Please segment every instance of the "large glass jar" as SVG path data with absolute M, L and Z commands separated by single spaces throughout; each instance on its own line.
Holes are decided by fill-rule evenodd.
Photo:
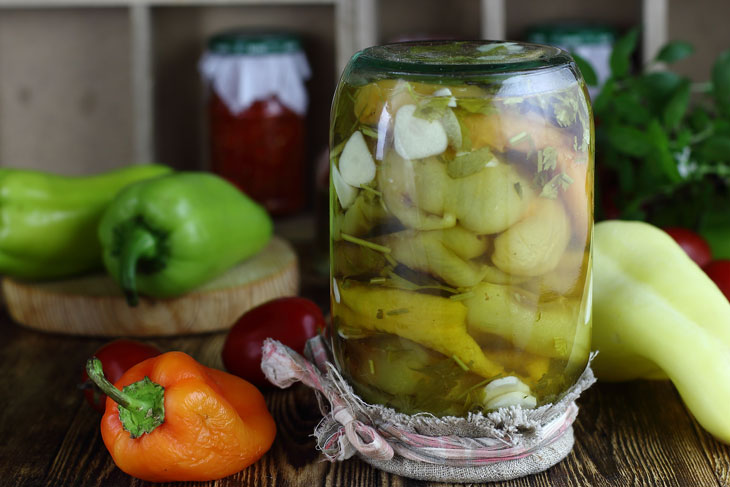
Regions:
M 363 399 L 409 413 L 426 411 L 439 415 L 459 415 L 513 405 L 531 408 L 553 401 L 573 385 L 588 362 L 591 330 L 591 242 L 593 219 L 593 123 L 585 85 L 569 54 L 557 48 L 517 43 L 433 41 L 376 46 L 357 53 L 344 71 L 333 102 L 330 140 L 331 178 L 331 338 L 337 366 Z

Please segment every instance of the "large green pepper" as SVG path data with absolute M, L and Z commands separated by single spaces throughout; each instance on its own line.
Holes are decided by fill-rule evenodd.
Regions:
M 594 244 L 593 344 L 600 352 L 592 365 L 599 380 L 624 380 L 668 377 L 674 384 L 685 403 L 701 425 L 721 441 L 730 443 L 730 415 L 727 408 L 730 403 L 730 304 L 717 287 L 666 233 L 646 223 L 636 222 L 608 221 L 595 225 Z
M 98 223 L 105 208 L 118 192 L 130 183 L 168 173 L 171 169 L 158 165 L 135 165 L 93 176 L 69 177 L 36 171 L 6 168 L 0 169 L 0 273 L 16 278 L 37 280 L 60 278 L 102 268 L 101 250 L 97 234 Z
M 103 249 L 104 264 L 109 272 L 121 286 L 130 305 L 137 305 L 138 293 L 156 298 L 168 298 L 183 294 L 221 273 L 238 262 L 260 251 L 269 240 L 272 233 L 272 223 L 266 211 L 229 183 L 213 174 L 188 172 L 174 174 L 129 186 L 108 206 L 99 227 L 99 236 Z

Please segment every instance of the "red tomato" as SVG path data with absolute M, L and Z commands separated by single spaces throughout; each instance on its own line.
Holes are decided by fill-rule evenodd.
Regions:
M 298 297 L 285 297 L 272 300 L 248 311 L 234 324 L 227 337 L 222 352 L 223 363 L 228 371 L 258 386 L 265 386 L 269 385 L 261 369 L 262 349 L 263 341 L 269 337 L 277 340 L 296 351 L 302 354 L 307 340 L 317 334 L 325 325 L 324 317 L 319 307 L 313 302 L 307 299 Z
M 694 262 L 703 267 L 709 263 L 712 259 L 712 252 L 709 245 L 702 236 L 686 228 L 673 227 L 663 228 L 680 246 Z
M 730 260 L 726 259 L 721 259 L 710 262 L 704 269 L 707 274 L 715 283 L 725 296 L 730 300 Z
M 127 339 L 120 339 L 108 343 L 99 348 L 94 354 L 102 363 L 105 377 L 113 384 L 130 368 L 140 362 L 160 354 L 160 350 L 151 345 Z M 87 400 L 91 406 L 102 414 L 105 410 L 106 395 L 93 385 L 84 391 Z M 87 384 L 88 376 L 84 368 L 82 375 L 82 383 Z

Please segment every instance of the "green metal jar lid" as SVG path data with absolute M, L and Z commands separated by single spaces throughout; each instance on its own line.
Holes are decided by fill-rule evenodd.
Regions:
M 611 27 L 603 25 L 596 25 L 576 23 L 566 23 L 562 24 L 543 24 L 534 26 L 528 29 L 527 36 L 527 40 L 530 42 L 554 45 L 567 45 L 571 46 L 580 45 L 613 44 L 617 36 L 616 30 Z
M 289 53 L 297 52 L 302 50 L 301 42 L 298 36 L 292 34 L 282 33 L 271 33 L 253 32 L 250 30 L 233 30 L 214 35 L 208 42 L 208 48 L 210 52 L 217 54 L 258 55 Z

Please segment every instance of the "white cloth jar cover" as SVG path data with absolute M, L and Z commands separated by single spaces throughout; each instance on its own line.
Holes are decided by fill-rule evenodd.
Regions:
M 307 342 L 305 350 L 306 358 L 275 340 L 266 339 L 263 346 L 261 368 L 268 380 L 281 389 L 300 381 L 315 390 L 323 418 L 314 430 L 318 448 L 329 461 L 343 461 L 355 455 L 381 470 L 420 480 L 461 483 L 503 481 L 543 471 L 557 463 L 569 454 L 574 444 L 573 425 L 579 410 L 574 401 L 596 381 L 589 365 L 575 384 L 556 403 L 525 410 L 518 406 L 503 407 L 495 411 L 471 413 L 466 417 L 437 417 L 427 413 L 407 415 L 381 405 L 367 403 L 358 397 L 333 364 L 331 352 L 323 336 L 316 336 Z
M 279 53 L 253 54 L 224 54 L 207 51 L 199 61 L 199 69 L 204 79 L 234 115 L 240 114 L 257 101 L 276 96 L 281 103 L 302 117 L 306 112 L 308 104 L 308 96 L 304 83 L 312 75 L 305 55 L 302 51 Z

